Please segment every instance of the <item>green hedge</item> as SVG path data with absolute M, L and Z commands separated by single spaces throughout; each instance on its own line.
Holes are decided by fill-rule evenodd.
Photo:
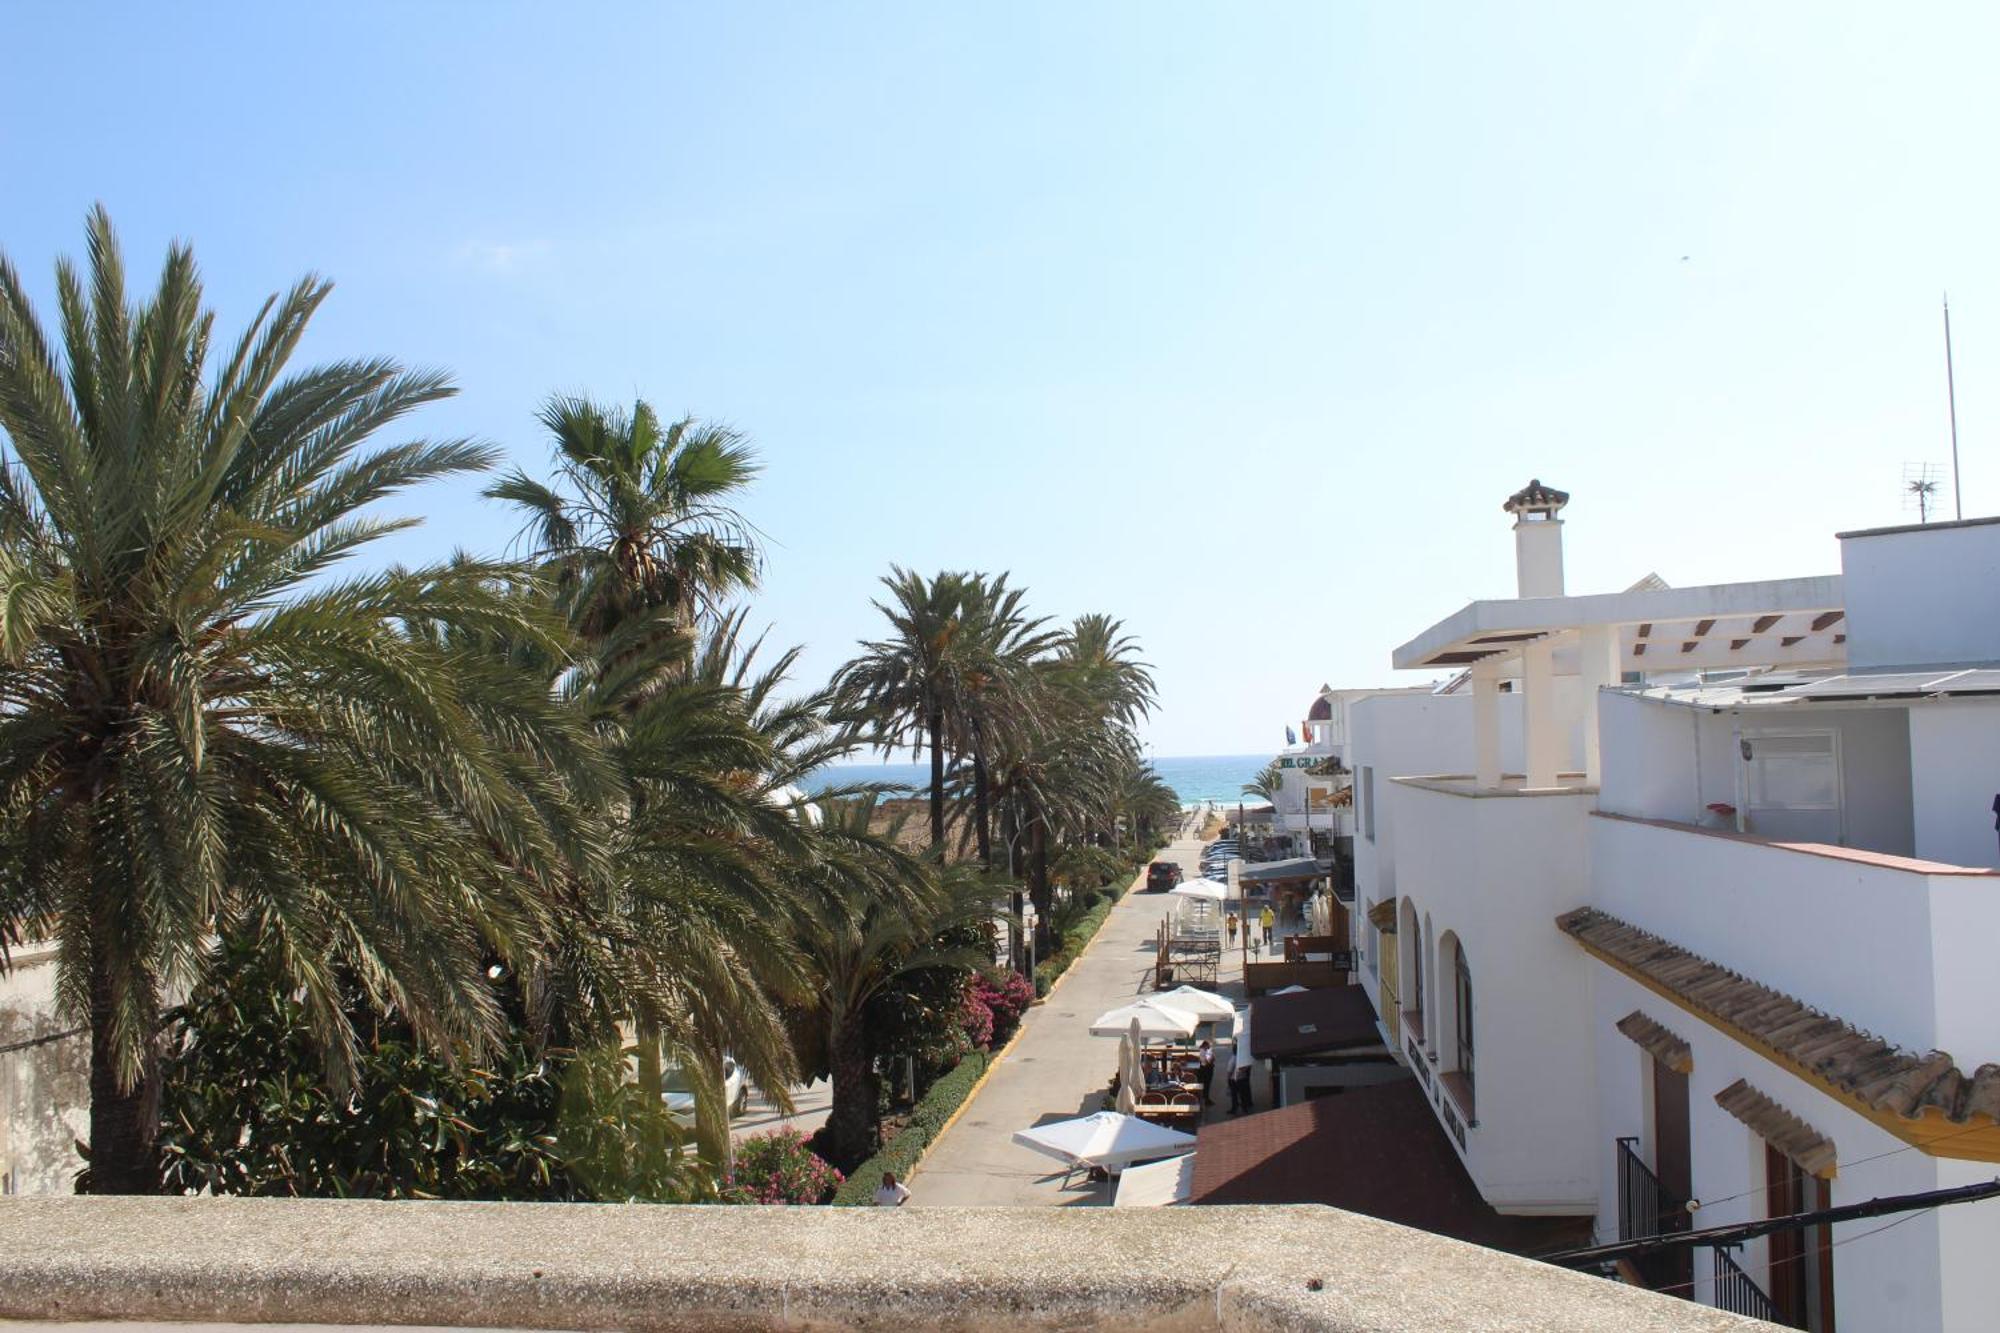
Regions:
M 933 1084 L 902 1129 L 853 1172 L 832 1199 L 834 1206 L 870 1205 L 884 1171 L 892 1171 L 903 1180 L 969 1093 L 987 1067 L 989 1057 L 985 1052 L 973 1051 Z
M 1038 998 L 1046 995 L 1057 979 L 1076 959 L 1101 927 L 1116 901 L 1115 897 L 1100 902 L 1088 912 L 1064 938 L 1059 948 L 1040 964 L 1036 974 L 1036 991 Z

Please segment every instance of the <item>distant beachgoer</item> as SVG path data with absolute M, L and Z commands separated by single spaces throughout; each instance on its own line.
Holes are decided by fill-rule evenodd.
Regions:
M 1198 1047 L 1199 1079 L 1202 1090 L 1203 1104 L 1208 1107 L 1213 1105 L 1212 1097 L 1210 1092 L 1214 1071 L 1215 1056 L 1212 1041 L 1204 1039 Z
M 1233 911 L 1226 916 L 1226 926 L 1228 942 L 1232 947 L 1235 943 L 1238 927 L 1238 917 Z
M 894 1172 L 885 1171 L 882 1176 L 882 1184 L 875 1192 L 873 1198 L 874 1205 L 878 1206 L 899 1207 L 906 1203 L 911 1196 L 910 1190 L 899 1182 Z
M 1268 904 L 1261 910 L 1259 918 L 1264 946 L 1269 947 L 1273 942 L 1273 935 L 1275 924 L 1275 916 Z

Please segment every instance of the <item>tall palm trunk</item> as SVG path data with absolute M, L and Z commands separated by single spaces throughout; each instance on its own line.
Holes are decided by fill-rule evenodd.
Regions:
M 1002 804 L 1000 814 L 1000 833 L 1007 850 L 1006 872 L 1012 885 L 1011 920 L 1008 927 L 1009 950 L 1008 957 L 1011 969 L 1032 980 L 1027 958 L 1022 923 L 1024 919 L 1022 887 L 1016 858 L 1019 842 L 1018 820 L 1014 802 L 1006 799 Z
M 1030 897 L 1036 908 L 1036 957 L 1046 957 L 1050 951 L 1052 940 L 1051 919 L 1053 910 L 1048 851 L 1047 826 L 1045 819 L 1037 815 L 1031 827 L 1030 850 Z
M 933 705 L 927 718 L 930 746 L 930 763 L 931 767 L 930 802 L 931 846 L 934 851 L 941 851 L 945 842 L 944 821 L 944 757 L 942 748 L 944 723 L 942 708 Z
M 874 1153 L 877 1144 L 877 1095 L 872 1065 L 867 1053 L 864 1029 L 859 1014 L 835 1018 L 831 1035 L 831 1104 L 827 1127 L 832 1164 L 848 1173 Z
M 983 868 L 990 869 L 992 864 L 988 777 L 985 762 L 983 735 L 976 721 L 973 725 L 973 754 L 975 827 L 978 857 Z
M 123 1086 L 111 1037 L 114 1009 L 114 988 L 108 948 L 100 937 L 92 949 L 90 984 L 90 1192 L 98 1194 L 141 1194 L 158 1192 L 161 1174 L 155 1143 L 158 1128 L 159 1076 L 158 1058 L 150 1039 L 136 1086 Z

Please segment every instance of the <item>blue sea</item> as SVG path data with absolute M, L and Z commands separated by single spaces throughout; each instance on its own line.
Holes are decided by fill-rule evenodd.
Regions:
M 1229 805 L 1243 799 L 1241 790 L 1272 757 L 1272 752 L 1251 755 L 1217 756 L 1152 757 L 1149 761 L 1165 782 L 1175 791 L 1184 807 L 1210 801 Z M 890 783 L 923 790 L 929 782 L 929 767 L 927 763 L 870 763 L 833 766 L 821 771 L 807 784 L 814 792 L 833 785 L 860 782 Z

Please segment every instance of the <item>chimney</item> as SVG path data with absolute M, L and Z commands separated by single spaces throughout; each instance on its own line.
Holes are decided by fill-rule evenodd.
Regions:
M 1503 510 L 1515 516 L 1518 597 L 1525 598 L 1562 596 L 1564 591 L 1561 521 L 1556 514 L 1568 503 L 1568 494 L 1545 486 L 1536 478 L 1505 502 Z

